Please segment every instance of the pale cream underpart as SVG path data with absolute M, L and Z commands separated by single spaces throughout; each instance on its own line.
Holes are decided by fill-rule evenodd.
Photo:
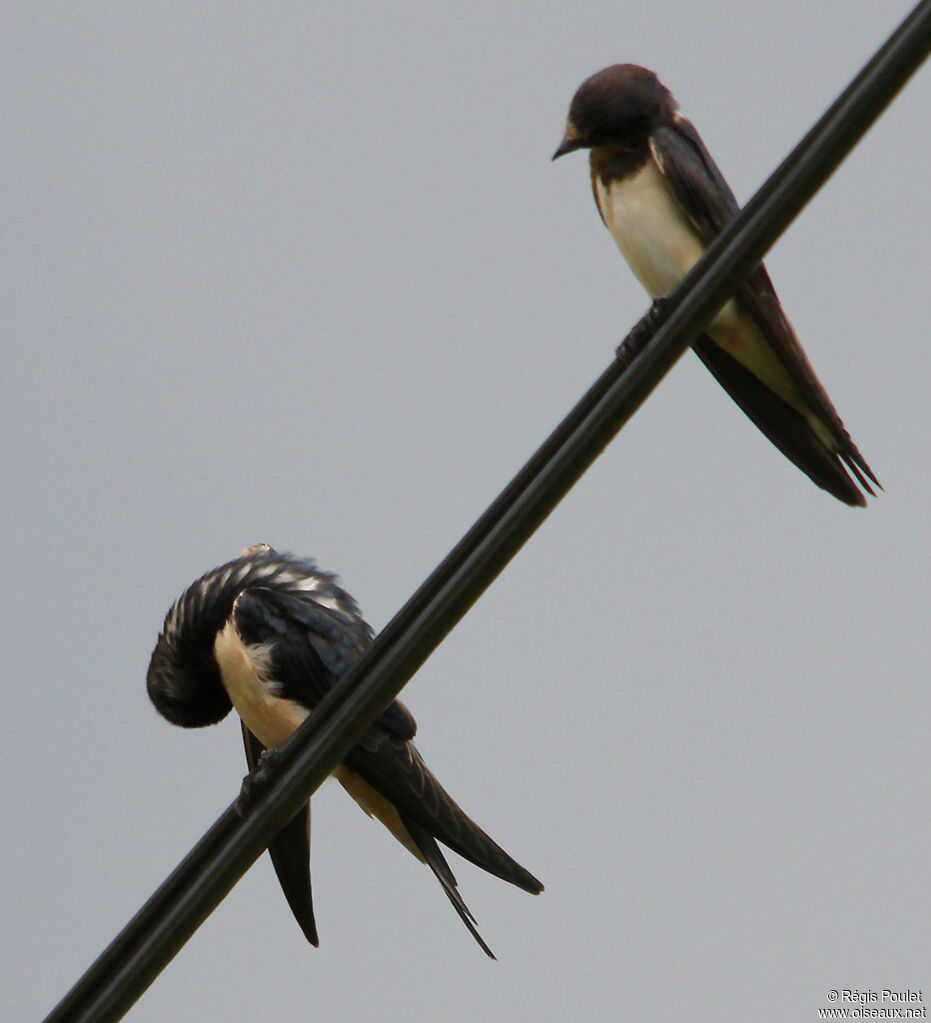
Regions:
M 223 683 L 234 707 L 247 727 L 266 748 L 274 748 L 284 744 L 310 713 L 300 704 L 276 695 L 276 684 L 269 679 L 268 672 L 271 649 L 269 644 L 248 646 L 244 644 L 233 623 L 229 621 L 216 638 L 214 650 Z M 365 812 L 381 821 L 401 843 L 419 859 L 423 858 L 393 804 L 374 789 L 356 773 L 340 764 L 332 773 Z
M 621 181 L 613 181 L 607 188 L 596 176 L 595 184 L 598 203 L 604 219 L 622 254 L 649 294 L 655 298 L 670 293 L 705 251 L 705 247 L 678 206 L 663 175 L 651 158 L 637 174 Z M 814 416 L 787 372 L 769 346 L 751 317 L 740 312 L 731 300 L 719 312 L 706 331 L 712 339 L 750 370 L 773 391 L 803 414 L 821 434 L 820 420 Z

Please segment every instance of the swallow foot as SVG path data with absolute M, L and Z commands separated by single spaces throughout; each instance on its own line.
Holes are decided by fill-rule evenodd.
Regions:
M 276 773 L 280 759 L 280 754 L 277 750 L 267 749 L 262 752 L 255 766 L 243 779 L 240 793 L 234 804 L 234 808 L 241 818 L 247 819 L 268 792 L 272 780 Z
M 634 326 L 616 350 L 616 357 L 625 367 L 630 365 L 642 351 L 655 334 L 665 317 L 665 309 L 669 300 L 665 297 L 654 298 L 649 310 Z

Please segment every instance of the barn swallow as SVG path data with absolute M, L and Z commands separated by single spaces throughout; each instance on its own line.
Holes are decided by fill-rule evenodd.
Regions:
M 565 134 L 552 159 L 581 148 L 589 148 L 592 187 L 599 214 L 634 273 L 655 300 L 674 289 L 714 239 L 740 210 L 735 198 L 692 124 L 679 113 L 675 99 L 652 72 L 634 64 L 608 66 L 587 79 L 577 90 L 570 107 Z M 849 505 L 867 504 L 860 487 L 872 496 L 871 483 L 881 486 L 851 439 L 810 364 L 779 301 L 763 264 L 753 271 L 692 346 L 701 360 L 758 428 L 815 483 Z
M 217 723 L 234 707 L 240 716 L 248 764 L 253 770 L 265 752 L 283 745 L 370 642 L 373 634 L 355 603 L 333 575 L 319 570 L 314 562 L 279 553 L 263 543 L 246 549 L 240 557 L 204 575 L 185 590 L 168 612 L 147 672 L 147 689 L 154 706 L 169 722 L 189 728 Z M 413 855 L 430 867 L 456 911 L 485 953 L 495 958 L 478 932 L 437 840 L 488 872 L 536 895 L 544 886 L 505 852 L 460 809 L 428 769 L 412 741 L 417 723 L 401 701 L 394 700 L 346 756 L 333 774 L 368 815 L 377 818 Z M 310 811 L 309 802 L 269 844 L 269 853 L 289 905 L 310 944 L 318 945 L 310 882 Z

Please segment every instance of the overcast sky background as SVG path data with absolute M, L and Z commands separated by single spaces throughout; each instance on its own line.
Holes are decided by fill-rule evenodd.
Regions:
M 629 60 L 654 68 L 695 123 L 741 201 L 747 199 L 910 8 L 901 0 L 660 3 L 237 5 L 160 3 L 7 4 L 1 20 L 2 219 L 3 685 L 0 1013 L 7 1020 L 43 1017 L 236 795 L 245 767 L 236 720 L 197 732 L 170 727 L 150 706 L 143 681 L 167 606 L 197 576 L 259 540 L 315 559 L 340 577 L 380 629 L 600 372 L 648 302 L 596 215 L 584 154 L 550 164 L 574 88 L 602 65 Z M 430 875 L 330 782 L 314 800 L 313 867 L 320 950 L 305 945 L 264 855 L 132 1010 L 130 1020 L 321 1020 L 816 1019 L 829 988 L 928 988 L 929 717 L 931 439 L 928 270 L 931 71 L 922 71 L 770 254 L 768 266 L 809 357 L 886 492 L 865 511 L 849 509 L 816 488 L 755 430 L 693 356 L 688 355 L 405 691 L 425 759 L 463 807 L 548 886 L 537 900 L 452 857 L 463 894 L 500 962 L 486 960 Z

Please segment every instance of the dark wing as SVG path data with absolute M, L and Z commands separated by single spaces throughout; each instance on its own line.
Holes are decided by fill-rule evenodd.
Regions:
M 277 835 L 269 844 L 268 851 L 281 887 L 294 916 L 309 942 L 316 947 L 319 943 L 313 910 L 310 868 L 310 806 L 309 801 Z M 262 743 L 241 723 L 247 762 L 250 770 L 254 769 L 265 749 Z
M 413 743 L 396 738 L 376 723 L 346 756 L 344 762 L 397 808 L 408 827 L 414 823 L 457 853 L 486 871 L 533 894 L 541 893 L 543 885 L 487 835 L 454 801 L 426 766 Z
M 460 809 L 427 768 L 410 740 L 415 732 L 415 720 L 400 701 L 394 701 L 346 756 L 344 763 L 399 809 L 403 818 L 416 822 L 427 832 L 476 865 L 534 894 L 542 890 L 542 884 L 508 855 Z M 242 592 L 235 607 L 236 625 L 245 641 L 252 643 L 274 639 L 275 678 L 281 683 L 280 695 L 314 708 L 369 641 L 368 631 L 363 634 L 354 621 L 305 597 L 256 587 Z
M 763 264 L 754 270 L 737 291 L 739 304 L 752 316 L 769 345 L 806 400 L 833 436 L 837 452 L 828 451 L 801 414 L 772 394 L 761 395 L 765 387 L 736 360 L 728 356 L 705 334 L 693 346 L 700 358 L 739 405 L 769 439 L 818 484 L 848 504 L 863 505 L 864 499 L 845 469 L 842 461 L 868 493 L 873 494 L 869 481 L 879 486 L 878 481 L 851 439 L 833 405 L 810 364 L 784 312 Z M 651 137 L 650 147 L 655 162 L 701 239 L 708 245 L 739 212 L 737 201 L 690 121 L 679 119 L 674 127 L 659 128 Z
M 740 362 L 706 336 L 693 346 L 700 359 L 746 415 L 775 446 L 816 484 L 850 506 L 865 506 L 863 495 L 839 462 L 839 457 L 823 444 L 804 417 L 766 386 Z M 853 464 L 852 469 L 866 491 L 874 493 Z
M 288 692 L 283 694 L 311 708 L 331 689 L 335 674 L 329 665 L 345 670 L 368 640 L 367 626 L 360 620 L 350 620 L 349 627 L 339 620 L 342 616 L 320 605 L 267 588 L 250 588 L 239 595 L 234 610 L 236 628 L 247 642 L 275 641 L 276 666 L 278 677 L 288 680 Z M 309 801 L 269 844 L 268 851 L 285 897 L 299 925 L 310 943 L 317 946 L 318 938 L 313 910 L 310 865 L 310 806 Z M 414 736 L 417 724 L 401 702 L 394 701 L 382 715 L 386 728 L 404 737 Z M 266 747 L 242 724 L 247 764 L 253 770 Z
M 281 695 L 313 710 L 371 641 L 371 632 L 363 619 L 315 602 L 312 593 L 299 595 L 263 587 L 252 587 L 242 592 L 237 599 L 234 610 L 235 625 L 245 641 L 251 643 L 274 641 L 275 677 L 283 682 Z M 379 715 L 378 722 L 386 731 L 400 739 L 410 739 L 416 734 L 416 721 L 403 703 L 396 699 Z
M 733 193 L 702 142 L 700 137 L 689 121 L 680 118 L 675 127 L 660 128 L 650 135 L 650 148 L 655 163 L 670 185 L 680 204 L 707 246 L 739 212 L 739 206 Z
M 410 740 L 417 729 L 413 718 L 400 701 L 394 701 L 343 759 L 345 765 L 397 808 L 403 824 L 458 914 L 488 956 L 494 956 L 475 928 L 474 920 L 457 889 L 456 880 L 436 843 L 436 838 L 486 871 L 536 894 L 543 886 L 468 818 L 427 769 Z M 312 597 L 257 587 L 241 594 L 235 607 L 236 625 L 246 643 L 273 641 L 274 677 L 281 687 L 279 695 L 313 708 L 370 641 L 365 623 L 313 601 Z

